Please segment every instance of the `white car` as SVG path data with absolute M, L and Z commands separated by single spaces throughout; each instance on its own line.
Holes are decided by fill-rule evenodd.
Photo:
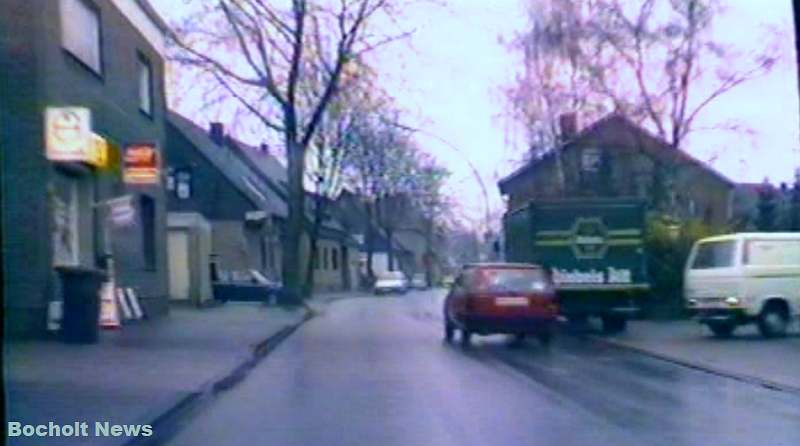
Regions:
M 412 277 L 410 286 L 415 289 L 423 290 L 428 288 L 427 282 L 426 278 L 424 274 L 416 274 Z
M 390 271 L 388 272 L 380 273 L 378 276 L 374 286 L 374 292 L 377 294 L 392 293 L 390 292 L 401 293 L 405 293 L 409 287 L 405 275 L 399 271 Z
M 739 324 L 756 323 L 762 335 L 766 337 L 784 336 L 792 320 L 800 316 L 800 233 L 790 233 L 743 233 L 712 237 L 700 240 L 694 246 L 688 259 L 684 275 L 684 295 L 689 309 L 696 313 L 698 320 L 709 327 L 714 334 L 721 337 L 730 336 Z

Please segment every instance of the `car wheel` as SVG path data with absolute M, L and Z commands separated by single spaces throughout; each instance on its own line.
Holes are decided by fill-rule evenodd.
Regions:
M 763 337 L 770 338 L 781 337 L 785 336 L 787 331 L 789 320 L 785 310 L 781 306 L 773 304 L 768 304 L 759 317 L 758 322 L 758 328 Z
M 468 347 L 472 344 L 471 343 L 472 332 L 468 330 L 461 330 L 461 345 L 464 347 Z
M 445 322 L 444 327 L 444 338 L 447 343 L 452 342 L 454 335 L 455 329 L 452 324 L 453 323 L 447 322 Z
M 714 335 L 719 338 L 727 338 L 731 337 L 736 327 L 734 324 L 725 322 L 719 322 L 715 323 L 709 323 L 708 326 Z
M 622 332 L 626 330 L 627 326 L 627 320 L 621 317 L 617 316 L 603 316 L 602 321 L 603 331 L 608 334 L 613 334 Z

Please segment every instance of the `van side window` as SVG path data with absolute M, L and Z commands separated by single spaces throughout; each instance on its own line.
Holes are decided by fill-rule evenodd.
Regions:
M 773 266 L 796 265 L 800 265 L 800 240 L 750 240 L 746 242 L 743 257 L 743 263 L 747 265 L 764 266 L 768 265 Z

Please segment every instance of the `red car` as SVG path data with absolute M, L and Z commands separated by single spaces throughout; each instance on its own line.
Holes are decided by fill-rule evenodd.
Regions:
M 529 335 L 534 335 L 545 345 L 549 345 L 559 311 L 556 295 L 549 275 L 542 267 L 531 264 L 507 263 L 466 264 L 456 279 L 445 301 L 444 308 L 445 339 L 449 342 L 453 339 L 456 330 L 460 330 L 462 344 L 469 345 L 472 334 L 512 334 L 520 341 Z

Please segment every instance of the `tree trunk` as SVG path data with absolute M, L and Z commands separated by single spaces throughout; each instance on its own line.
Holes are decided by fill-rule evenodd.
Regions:
M 303 296 L 307 298 L 312 295 L 314 288 L 314 266 L 318 264 L 316 259 L 318 258 L 318 244 L 319 234 L 322 223 L 324 204 L 320 197 L 316 196 L 314 200 L 314 218 L 309 236 L 309 256 L 306 263 L 306 274 L 305 283 L 303 287 Z
M 394 258 L 393 243 L 392 239 L 393 231 L 389 228 L 384 228 L 386 235 L 387 240 L 388 262 L 388 271 L 394 271 Z
M 304 164 L 304 154 L 305 148 L 297 142 L 294 135 L 287 135 L 286 141 L 288 186 L 288 216 L 283 244 L 282 267 L 282 276 L 284 288 L 291 298 L 300 299 L 302 291 L 300 272 L 301 261 L 300 256 L 300 246 L 302 234 L 304 227 L 304 191 L 303 186 Z
M 370 283 L 373 281 L 375 276 L 373 268 L 374 237 L 373 224 L 373 211 L 371 203 L 367 203 L 366 207 L 367 215 L 367 224 L 365 238 L 367 253 L 367 259 L 366 263 L 367 273 L 367 278 Z

